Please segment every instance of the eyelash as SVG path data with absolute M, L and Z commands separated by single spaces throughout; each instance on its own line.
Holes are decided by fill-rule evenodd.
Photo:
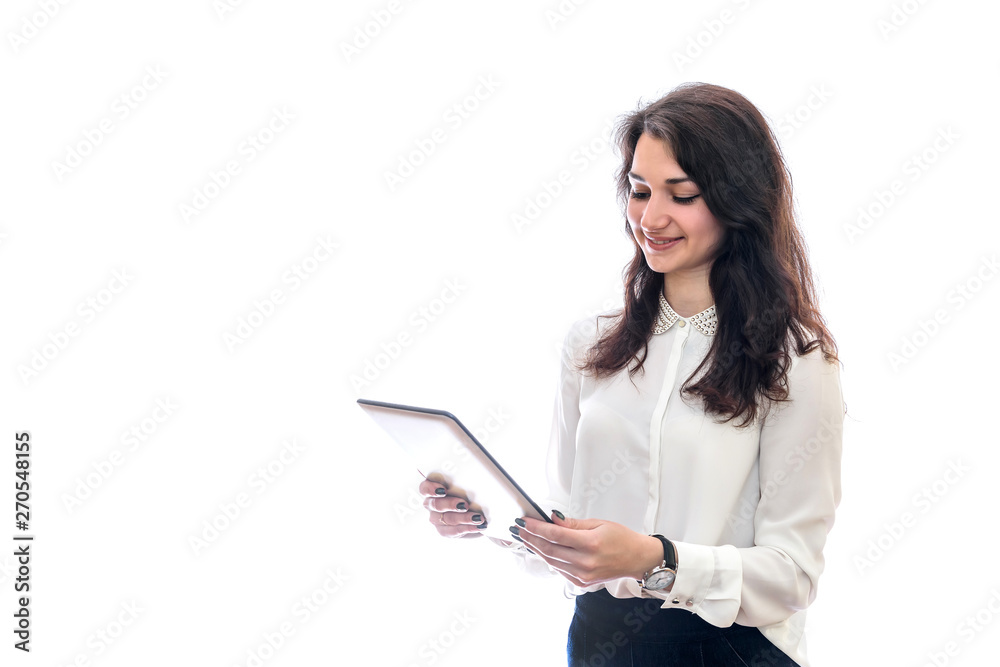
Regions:
M 700 194 L 684 198 L 680 197 L 673 197 L 674 201 L 679 204 L 692 204 L 696 198 L 700 196 Z M 639 193 L 633 191 L 629 196 L 633 199 L 642 200 L 648 198 L 649 193 Z

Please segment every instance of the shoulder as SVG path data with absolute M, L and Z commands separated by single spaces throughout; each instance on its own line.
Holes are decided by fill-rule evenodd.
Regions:
M 817 343 L 806 352 L 801 354 L 796 350 L 793 343 L 791 351 L 787 379 L 790 398 L 810 396 L 815 399 L 818 395 L 827 395 L 832 394 L 841 395 L 840 362 L 836 360 L 828 361 L 821 346 Z
M 588 350 L 602 337 L 621 315 L 621 309 L 610 310 L 576 320 L 570 326 L 564 338 L 563 345 L 563 359 L 565 363 L 571 360 L 579 362 L 583 360 Z

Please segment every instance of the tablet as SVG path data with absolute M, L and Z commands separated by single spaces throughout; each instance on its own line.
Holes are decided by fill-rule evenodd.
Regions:
M 462 423 L 451 413 L 441 410 L 408 406 L 358 398 L 357 403 L 404 450 L 408 453 L 420 474 L 431 481 L 446 482 L 450 495 L 464 496 L 468 501 L 470 511 L 483 513 L 488 523 L 482 534 L 510 541 L 511 537 L 509 529 L 515 518 L 526 516 L 553 523 L 544 511 L 534 502 Z

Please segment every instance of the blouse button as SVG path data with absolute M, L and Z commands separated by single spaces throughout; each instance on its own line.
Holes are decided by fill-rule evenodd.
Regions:
M 679 327 L 685 327 L 686 325 L 686 324 L 685 320 L 681 319 L 678 322 Z

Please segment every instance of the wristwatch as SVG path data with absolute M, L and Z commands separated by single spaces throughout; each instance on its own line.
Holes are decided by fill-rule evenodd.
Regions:
M 651 536 L 660 540 L 663 546 L 664 556 L 662 564 L 645 573 L 643 578 L 639 583 L 642 588 L 648 590 L 661 590 L 670 587 L 676 578 L 677 560 L 676 549 L 671 541 L 661 535 L 655 534 Z

